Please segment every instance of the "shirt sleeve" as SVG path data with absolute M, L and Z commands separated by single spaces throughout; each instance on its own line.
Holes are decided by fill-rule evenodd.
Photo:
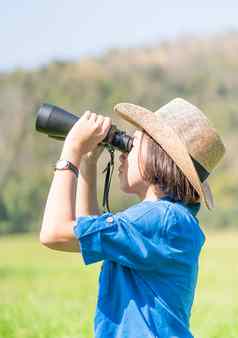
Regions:
M 130 221 L 128 217 L 122 213 L 112 214 L 111 212 L 107 212 L 101 215 L 91 216 L 82 216 L 77 218 L 74 228 L 74 232 L 76 237 L 80 242 L 81 251 L 84 262 L 86 265 L 107 259 L 118 263 L 127 267 L 139 270 L 152 270 L 166 263 L 166 259 L 168 252 L 166 247 L 161 242 L 161 245 L 141 232 L 134 222 Z

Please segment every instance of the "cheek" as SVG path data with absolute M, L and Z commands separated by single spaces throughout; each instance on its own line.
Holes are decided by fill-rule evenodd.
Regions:
M 129 184 L 138 183 L 136 182 L 141 181 L 141 177 L 138 165 L 137 153 L 131 153 L 131 154 L 130 158 L 128 155 L 128 180 Z

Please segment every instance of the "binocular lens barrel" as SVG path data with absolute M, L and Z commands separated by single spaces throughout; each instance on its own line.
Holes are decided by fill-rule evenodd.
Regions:
M 50 137 L 60 140 L 64 140 L 70 130 L 74 124 L 78 121 L 79 117 L 59 107 L 50 104 L 44 103 L 40 107 L 37 113 L 36 124 L 36 130 L 42 133 L 46 134 Z M 102 144 L 109 144 L 116 148 L 120 151 L 129 153 L 132 147 L 133 137 L 129 136 L 125 132 L 118 130 L 116 126 L 112 125 L 108 133 L 102 142 Z
M 43 133 L 48 134 L 48 136 L 53 138 L 60 139 L 64 140 L 69 131 L 79 118 L 73 114 L 64 110 L 61 108 L 53 105 L 47 104 L 42 104 L 39 109 L 37 113 L 36 126 L 36 130 Z

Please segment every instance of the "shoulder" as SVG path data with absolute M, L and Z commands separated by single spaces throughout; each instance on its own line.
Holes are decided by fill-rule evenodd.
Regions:
M 120 218 L 122 219 L 130 225 L 135 227 L 141 232 L 147 236 L 152 237 L 156 234 L 159 235 L 162 231 L 165 223 L 164 221 L 168 212 L 169 208 L 172 203 L 168 201 L 160 200 L 158 201 L 144 201 L 136 204 L 126 209 L 115 214 L 115 217 L 119 219 Z
M 167 238 L 173 239 L 176 241 L 183 240 L 187 243 L 192 242 L 195 247 L 200 247 L 204 244 L 205 240 L 205 235 L 200 226 L 198 219 L 196 218 L 196 214 L 200 207 L 199 205 L 187 206 L 182 203 L 176 202 L 178 203 L 171 203 L 168 209 L 167 215 L 164 220 L 164 224 Z
M 182 203 L 178 202 L 174 202 L 168 198 L 167 198 L 156 201 L 146 201 L 138 203 L 116 214 L 116 216 L 124 219 L 124 221 L 135 226 L 139 230 L 146 235 L 152 238 L 157 239 L 168 236 L 178 238 L 189 238 L 203 244 L 205 240 L 205 235 L 200 227 L 198 219 L 196 217 L 196 213 L 199 211 L 200 205 L 194 206 L 186 206 Z
M 132 221 L 137 221 L 140 219 L 149 218 L 147 217 L 152 215 L 150 214 L 156 214 L 157 217 L 161 217 L 165 214 L 166 210 L 169 206 L 169 204 L 164 201 L 143 201 L 138 203 L 137 203 L 124 210 L 117 213 L 118 215 L 126 217 Z

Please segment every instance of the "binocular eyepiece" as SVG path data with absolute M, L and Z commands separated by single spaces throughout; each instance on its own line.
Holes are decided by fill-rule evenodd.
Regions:
M 48 134 L 49 137 L 59 140 L 64 140 L 72 127 L 76 123 L 80 117 L 73 114 L 61 108 L 54 105 L 44 103 L 40 107 L 37 113 L 36 126 L 36 130 L 42 133 Z M 119 151 L 129 153 L 132 147 L 133 137 L 129 136 L 125 132 L 118 130 L 116 126 L 112 124 L 111 127 L 106 136 L 100 144 L 105 145 L 105 146 L 109 145 L 119 150 Z

